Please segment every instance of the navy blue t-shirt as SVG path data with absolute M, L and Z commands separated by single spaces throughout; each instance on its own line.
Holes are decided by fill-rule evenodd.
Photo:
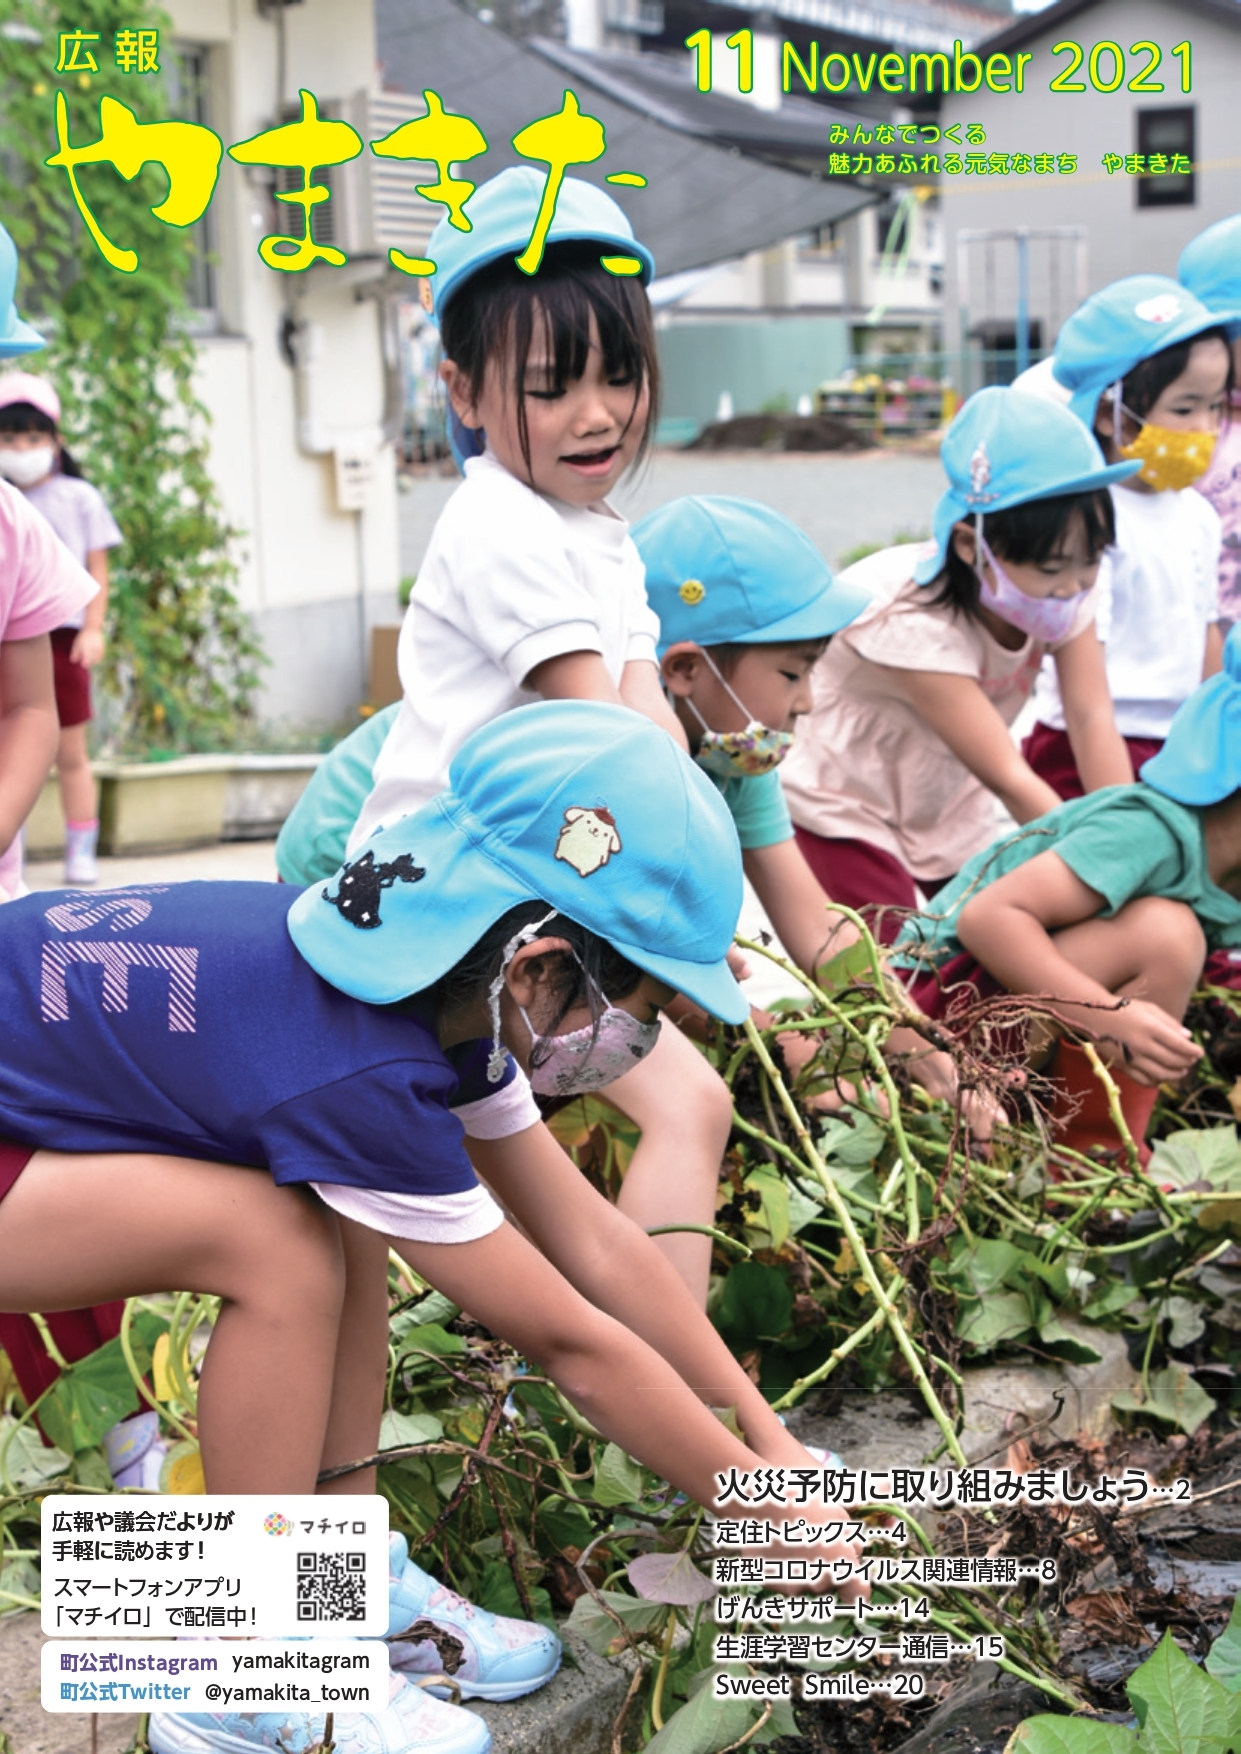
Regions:
M 57 891 L 34 894 L 0 908 L 0 1135 L 28 1145 L 68 1152 L 155 1152 L 268 1167 L 278 1184 L 314 1181 L 422 1195 L 458 1194 L 479 1186 L 463 1146 L 463 1126 L 450 1107 L 493 1095 L 516 1076 L 511 1058 L 499 1085 L 485 1082 L 488 1041 L 440 1049 L 430 1001 L 397 1009 L 367 1005 L 332 988 L 303 959 L 288 936 L 286 914 L 300 890 L 270 883 L 211 881 L 98 892 Z

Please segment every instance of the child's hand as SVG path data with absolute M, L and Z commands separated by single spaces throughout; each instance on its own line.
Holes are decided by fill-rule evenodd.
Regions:
M 105 648 L 105 637 L 100 629 L 84 627 L 79 630 L 71 648 L 70 655 L 71 661 L 91 669 L 102 661 Z
M 885 1056 L 908 1056 L 908 1075 L 933 1098 L 955 1104 L 958 1094 L 957 1070 L 951 1056 L 943 1051 L 929 1049 L 924 1039 L 912 1028 L 897 1028 L 892 1031 L 885 1046 Z M 979 1090 L 966 1090 L 961 1101 L 962 1118 L 968 1126 L 973 1140 L 979 1144 L 989 1143 L 996 1125 L 1003 1123 L 1006 1118 L 1002 1105 L 992 1097 Z
M 1202 1049 L 1195 1043 L 1189 1030 L 1155 1003 L 1130 998 L 1115 1015 L 1106 1019 L 1106 1033 L 1101 1028 L 1099 1045 L 1104 1057 L 1139 1083 L 1150 1085 L 1179 1080 L 1202 1055 Z

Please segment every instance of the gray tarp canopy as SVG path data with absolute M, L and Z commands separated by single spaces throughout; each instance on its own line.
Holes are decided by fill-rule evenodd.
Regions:
M 512 136 L 536 118 L 558 111 L 566 88 L 575 89 L 584 110 L 603 122 L 609 146 L 605 158 L 571 172 L 609 188 L 654 256 L 662 276 L 729 258 L 838 220 L 875 200 L 876 194 L 842 178 L 816 178 L 761 162 L 734 148 L 712 144 L 586 85 L 586 76 L 575 80 L 529 47 L 480 22 L 452 0 L 374 0 L 378 47 L 386 87 L 412 93 L 435 89 L 449 110 L 471 115 L 491 144 L 487 157 L 468 166 L 473 181 L 523 161 L 510 144 Z M 605 176 L 616 171 L 636 171 L 648 179 L 644 190 L 607 186 Z M 831 118 L 825 111 L 823 126 L 824 159 Z

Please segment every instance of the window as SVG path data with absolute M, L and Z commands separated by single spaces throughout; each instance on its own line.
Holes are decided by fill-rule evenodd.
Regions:
M 1157 167 L 1156 174 L 1140 176 L 1137 181 L 1137 204 L 1139 208 L 1194 205 L 1196 198 L 1194 170 L 1171 172 L 1169 168 L 1177 156 L 1192 167 L 1195 155 L 1195 107 L 1189 106 L 1136 111 L 1136 152 L 1145 158 L 1149 168 Z
M 211 126 L 208 102 L 208 50 L 201 46 L 176 43 L 173 54 L 162 58 L 167 85 L 169 115 L 206 126 Z M 189 230 L 188 235 L 192 253 L 188 278 L 185 289 L 187 302 L 200 325 L 205 321 L 209 325 L 216 311 L 215 241 L 211 207 Z

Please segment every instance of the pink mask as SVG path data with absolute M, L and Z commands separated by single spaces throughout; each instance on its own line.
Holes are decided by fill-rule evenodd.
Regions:
M 1021 590 L 1005 573 L 982 534 L 980 521 L 976 521 L 976 538 L 982 561 L 989 566 L 995 581 L 994 588 L 988 583 L 979 565 L 974 569 L 979 580 L 981 603 L 1003 620 L 1043 644 L 1052 645 L 1064 640 L 1071 632 L 1086 592 L 1079 592 L 1067 598 L 1035 597 Z

